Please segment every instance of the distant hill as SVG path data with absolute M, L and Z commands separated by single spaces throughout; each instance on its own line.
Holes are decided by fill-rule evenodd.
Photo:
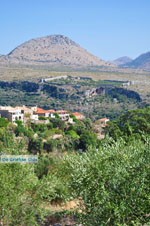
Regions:
M 136 68 L 141 69 L 146 71 L 150 71 L 150 51 L 148 52 L 143 54 L 138 57 L 134 60 L 130 62 L 123 65 L 121 66 L 131 68 Z
M 0 63 L 20 64 L 41 65 L 47 65 L 52 66 L 50 65 L 77 66 L 114 66 L 104 61 L 93 55 L 68 38 L 62 35 L 51 35 L 45 37 L 33 39 L 26 42 L 22 44 L 13 50 L 7 55 L 3 56 L 0 56 Z
M 116 65 L 117 66 L 119 66 L 127 63 L 132 62 L 132 59 L 126 56 L 122 57 L 121 57 L 111 62 L 112 63 Z

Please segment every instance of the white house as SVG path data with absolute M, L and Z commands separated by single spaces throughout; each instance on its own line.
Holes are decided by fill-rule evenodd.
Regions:
M 56 111 L 57 114 L 59 115 L 60 119 L 65 120 L 70 117 L 68 116 L 70 115 L 67 111 L 61 110 L 60 111 Z
M 10 122 L 16 122 L 14 121 L 19 120 L 23 122 L 24 120 L 24 115 L 21 111 L 21 109 L 17 109 L 13 107 L 7 106 L 5 107 L 1 106 L 0 109 L 0 113 L 1 117 L 7 118 Z

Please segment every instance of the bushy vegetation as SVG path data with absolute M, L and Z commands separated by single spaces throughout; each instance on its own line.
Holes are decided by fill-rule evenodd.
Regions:
M 98 119 L 100 117 L 108 117 L 112 119 L 116 118 L 120 114 L 124 113 L 128 109 L 138 108 L 141 104 L 141 98 L 139 94 L 133 90 L 121 88 L 122 83 L 118 83 L 117 81 L 106 81 L 100 80 L 96 81 L 92 80 L 76 80 L 72 79 L 68 81 L 72 82 L 69 84 L 67 79 L 56 81 L 59 83 L 53 84 L 54 83 L 40 85 L 39 83 L 30 82 L 26 81 L 14 82 L 0 82 L 0 105 L 5 105 L 18 106 L 23 104 L 28 106 L 32 106 L 36 105 L 41 107 L 45 109 L 53 109 L 57 110 L 62 109 L 68 109 L 73 112 L 74 111 L 84 112 L 84 113 L 88 118 L 90 114 L 92 120 Z M 97 91 L 97 95 L 93 94 L 89 96 L 87 95 L 87 91 L 91 91 L 94 89 L 95 91 L 102 88 L 103 92 Z M 56 113 L 55 117 L 59 117 Z M 142 104 L 145 105 L 145 103 Z
M 145 144 L 141 141 L 134 140 L 131 144 L 125 145 L 124 140 L 120 139 L 115 143 L 112 139 L 108 139 L 105 145 L 100 146 L 98 150 L 92 149 L 82 155 L 79 155 L 67 157 L 65 161 L 66 171 L 70 171 L 69 185 L 75 198 L 80 197 L 84 204 L 81 208 L 83 212 L 81 216 L 81 222 L 88 226 L 95 225 L 95 226 L 102 225 L 141 225 L 150 222 L 149 212 L 150 214 L 150 204 L 149 200 L 150 192 L 150 138 L 148 138 Z
M 47 212 L 44 207 L 45 203 L 50 206 L 54 203 L 62 203 L 72 200 L 78 200 L 79 206 L 74 211 L 78 221 L 84 225 L 89 226 L 98 226 L 102 225 L 119 226 L 139 226 L 150 225 L 150 125 L 150 108 L 142 109 L 132 110 L 121 116 L 115 121 L 110 122 L 107 128 L 107 134 L 104 140 L 98 140 L 94 132 L 92 123 L 88 118 L 82 122 L 78 121 L 73 124 L 65 124 L 59 119 L 50 119 L 49 124 L 30 124 L 24 125 L 18 120 L 15 126 L 3 120 L 0 121 L 0 153 L 14 155 L 34 154 L 38 155 L 38 164 L 22 164 L 18 163 L 6 164 L 0 164 L 0 223 L 3 225 L 44 225 L 43 220 L 52 212 Z
M 117 120 L 115 120 L 109 123 L 109 126 L 106 131 L 109 136 L 114 137 L 112 138 L 116 140 L 120 137 L 124 138 L 125 140 L 129 140 L 132 136 L 132 135 L 138 139 L 142 138 L 142 134 L 150 134 L 150 107 L 149 107 L 142 109 L 138 109 L 130 110 L 125 114 L 118 117 Z

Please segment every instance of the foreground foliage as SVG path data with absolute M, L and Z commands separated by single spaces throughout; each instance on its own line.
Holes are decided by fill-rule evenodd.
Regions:
M 90 120 L 86 120 L 82 122 L 77 121 L 74 125 L 68 125 L 61 123 L 59 119 L 51 121 L 48 125 L 29 125 L 25 126 L 18 121 L 16 127 L 1 119 L 0 138 L 0 153 L 14 155 L 37 154 L 39 159 L 38 164 L 21 164 L 17 163 L 9 164 L 0 164 L 0 221 L 1 225 L 15 226 L 34 225 L 44 225 L 43 220 L 50 213 L 46 213 L 43 207 L 43 203 L 60 203 L 74 199 L 79 201 L 79 211 L 76 209 L 75 213 L 78 217 L 79 222 L 87 226 L 142 226 L 150 224 L 150 125 L 150 108 L 147 109 L 133 110 L 120 117 L 115 121 L 110 123 L 107 130 L 109 135 L 104 139 L 98 141 L 96 136 L 92 131 L 92 125 Z M 51 136 L 56 133 L 61 135 L 62 139 L 52 139 Z
M 82 155 L 79 155 L 67 157 L 65 161 L 66 171 L 70 171 L 70 187 L 74 196 L 79 197 L 84 201 L 84 206 L 81 206 L 83 213 L 80 220 L 87 226 L 95 225 L 93 226 L 106 225 L 141 225 L 150 222 L 150 164 L 150 137 L 145 137 L 145 144 L 141 141 L 133 140 L 131 144 L 126 145 L 124 141 L 120 139 L 116 144 L 112 139 L 108 139 L 106 143 L 99 148 L 99 150 L 90 150 Z
M 149 107 L 142 109 L 138 109 L 130 110 L 126 113 L 125 114 L 120 116 L 115 120 L 109 123 L 109 126 L 108 126 L 106 131 L 108 135 L 112 137 L 116 140 L 121 137 L 125 139 L 127 142 L 131 137 L 132 136 L 137 137 L 137 139 L 141 139 L 143 133 L 148 134 L 150 134 L 150 107 Z

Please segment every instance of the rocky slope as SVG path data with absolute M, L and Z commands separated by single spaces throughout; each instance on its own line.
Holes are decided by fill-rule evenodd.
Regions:
M 111 62 L 117 66 L 123 65 L 124 64 L 129 63 L 133 60 L 132 59 L 126 56 L 122 57 L 121 57 Z
M 123 67 L 136 68 L 141 69 L 146 71 L 150 71 L 150 51 L 148 52 L 143 54 L 138 57 L 134 60 L 130 62 L 123 65 L 122 65 Z
M 97 57 L 93 55 L 68 38 L 62 35 L 51 35 L 45 37 L 33 39 L 28 41 L 21 45 L 16 48 L 7 55 L 5 56 L 0 56 L 0 62 L 3 63 L 25 64 L 38 65 L 61 65 L 66 66 L 64 65 L 75 66 L 113 66 L 109 63 L 105 62 Z

